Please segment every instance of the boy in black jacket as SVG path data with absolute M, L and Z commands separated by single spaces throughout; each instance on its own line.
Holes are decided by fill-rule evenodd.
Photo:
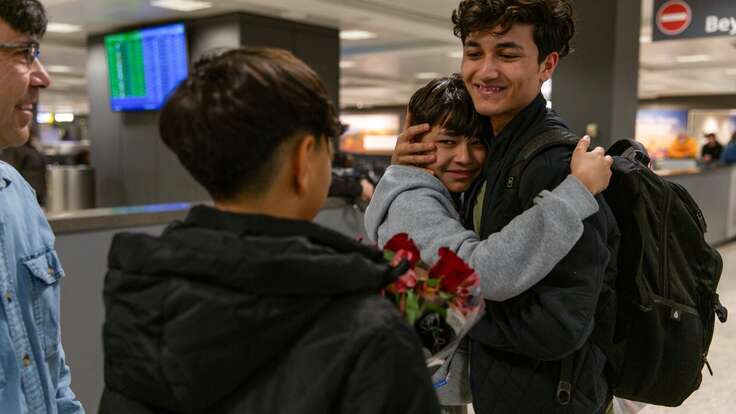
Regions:
M 599 212 L 584 221 L 584 233 L 571 251 L 540 283 L 518 296 L 503 302 L 489 302 L 486 315 L 471 332 L 471 386 L 476 413 L 568 413 L 593 414 L 605 411 L 611 396 L 611 387 L 606 378 L 607 359 L 600 346 L 612 340 L 616 309 L 614 283 L 619 234 L 614 217 L 602 197 L 598 196 Z M 553 141 L 567 133 L 568 128 L 554 112 L 546 108 L 546 102 L 540 93 L 541 85 L 551 77 L 560 59 L 570 52 L 570 42 L 575 32 L 573 6 L 566 0 L 463 0 L 453 13 L 454 33 L 462 41 L 464 52 L 461 71 L 476 110 L 490 118 L 493 128 L 484 175 L 465 195 L 464 222 L 484 239 L 531 206 L 535 194 L 556 187 L 568 174 L 572 148 L 557 146 L 545 150 L 531 160 L 516 181 L 508 180 L 511 167 L 527 143 L 543 134 Z M 399 138 L 393 162 L 401 164 L 419 164 L 433 162 L 432 148 L 412 141 L 429 127 L 420 125 L 409 128 Z M 507 187 L 518 188 L 514 203 L 506 203 Z
M 215 207 L 195 206 L 184 221 L 171 224 L 160 237 L 138 234 L 118 234 L 112 244 L 104 292 L 106 319 L 104 327 L 105 387 L 100 414 L 205 413 L 329 413 L 439 413 L 439 409 L 416 335 L 378 292 L 401 271 L 385 264 L 381 253 L 310 222 L 325 201 L 330 181 L 331 139 L 339 135 L 340 124 L 322 83 L 313 71 L 287 51 L 244 47 L 200 60 L 163 109 L 160 120 L 161 138 L 198 182 L 212 195 Z

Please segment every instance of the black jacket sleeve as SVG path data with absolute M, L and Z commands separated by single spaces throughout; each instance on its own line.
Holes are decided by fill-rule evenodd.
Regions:
M 340 413 L 347 414 L 372 414 L 376 413 L 397 414 L 440 414 L 436 393 L 431 383 L 429 372 L 422 355 L 418 337 L 408 325 L 396 323 L 382 329 L 373 335 L 362 351 L 347 382 Z
M 601 207 L 600 211 L 584 221 L 584 230 L 582 236 L 567 256 L 539 283 L 520 295 L 504 302 L 489 302 L 489 331 L 485 334 L 493 342 L 488 344 L 498 349 L 523 355 L 540 360 L 559 360 L 579 349 L 591 335 L 598 301 L 611 255 L 607 245 L 607 234 L 610 221 L 610 209 Z M 533 159 L 521 175 L 519 195 L 525 209 L 531 207 L 533 199 L 542 190 L 551 190 L 569 174 L 571 150 L 566 148 L 553 148 Z M 598 204 L 606 204 L 599 195 Z M 541 251 L 528 254 L 545 254 Z

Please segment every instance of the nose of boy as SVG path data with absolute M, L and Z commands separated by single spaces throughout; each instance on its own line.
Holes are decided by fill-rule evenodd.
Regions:
M 470 154 L 470 142 L 464 142 L 459 145 L 458 146 L 454 157 L 454 161 L 458 164 L 467 165 L 471 163 L 472 161 Z

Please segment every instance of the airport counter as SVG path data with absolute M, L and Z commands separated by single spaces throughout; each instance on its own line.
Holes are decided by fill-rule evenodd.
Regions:
M 159 235 L 167 223 L 185 217 L 189 203 L 160 205 L 82 210 L 48 215 L 49 222 L 56 235 L 56 247 L 66 274 L 61 283 L 61 314 L 62 340 L 67 360 L 71 368 L 72 388 L 88 413 L 96 413 L 104 385 L 103 372 L 102 329 L 104 318 L 104 308 L 102 298 L 103 281 L 107 267 L 107 254 L 114 234 L 121 231 L 144 232 Z
M 703 212 L 707 225 L 706 240 L 712 245 L 722 244 L 736 237 L 736 167 L 725 166 L 706 168 L 694 168 L 674 170 L 656 170 L 658 174 L 668 180 L 682 185 L 693 197 Z

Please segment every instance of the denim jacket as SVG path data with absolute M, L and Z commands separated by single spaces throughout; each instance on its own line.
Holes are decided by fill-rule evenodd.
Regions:
M 60 339 L 59 280 L 65 275 L 54 248 L 54 236 L 31 188 L 18 172 L 5 163 L 0 162 L 0 300 L 2 304 L 0 308 L 0 413 L 34 414 L 38 413 L 55 414 L 85 413 L 70 387 L 70 370 L 66 363 Z

